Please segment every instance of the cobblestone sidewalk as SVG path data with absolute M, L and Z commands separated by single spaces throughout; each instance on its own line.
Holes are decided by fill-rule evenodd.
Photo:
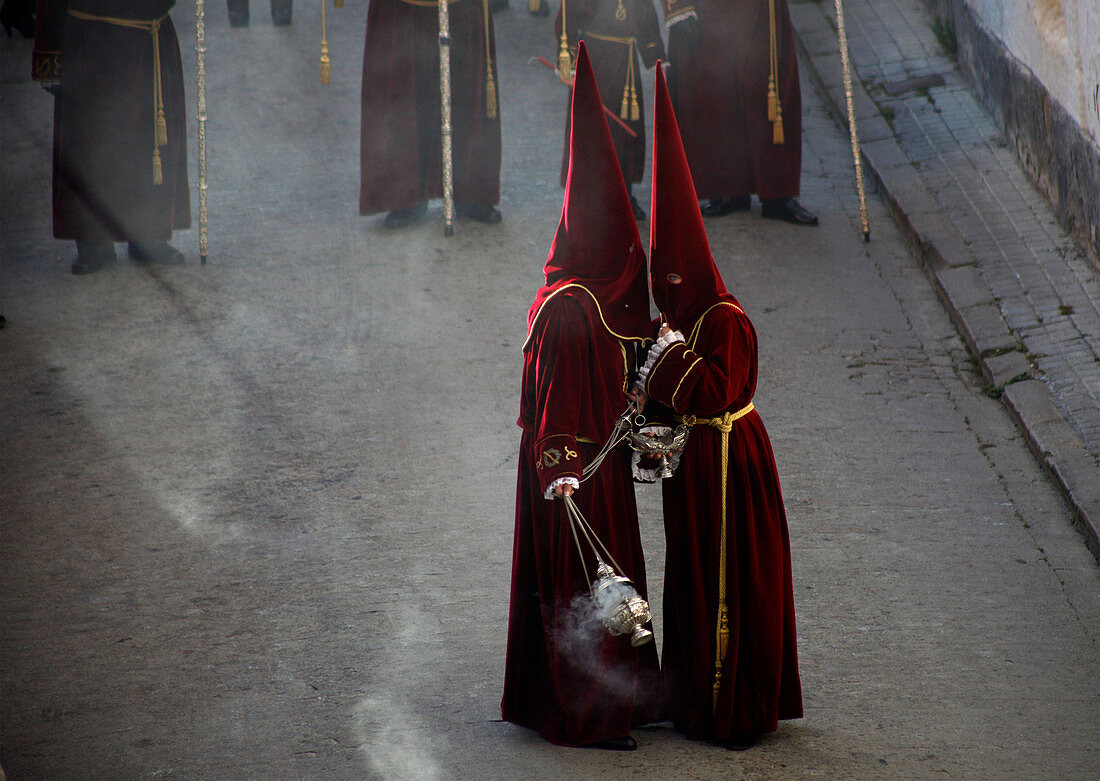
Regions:
M 882 192 L 918 253 L 994 394 L 1003 399 L 1027 437 L 1035 453 L 1065 495 L 1095 556 L 1100 554 L 1100 273 L 1058 225 L 1048 203 L 1025 175 L 997 125 L 977 101 L 945 46 L 951 43 L 919 0 L 848 0 L 843 6 L 853 72 L 857 124 L 868 177 Z M 808 74 L 821 85 L 834 112 L 847 124 L 834 3 L 803 2 L 792 5 L 792 15 Z

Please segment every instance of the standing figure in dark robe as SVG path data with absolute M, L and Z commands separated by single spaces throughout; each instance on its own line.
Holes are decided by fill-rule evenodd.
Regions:
M 187 174 L 184 82 L 178 42 L 169 14 L 175 0 L 38 0 L 33 77 L 55 93 L 53 164 L 53 236 L 77 241 L 78 254 L 72 268 L 74 274 L 92 273 L 115 259 L 114 242 L 129 242 L 129 255 L 134 260 L 161 263 L 183 263 L 183 255 L 167 243 L 173 232 L 190 226 L 190 207 Z
M 556 40 L 560 42 L 564 14 L 567 44 L 575 47 L 577 42 L 584 41 L 599 83 L 603 104 L 623 122 L 610 121 L 609 125 L 635 217 L 641 221 L 647 217 L 632 192 L 632 185 L 643 180 L 646 154 L 644 108 L 639 74 L 643 63 L 647 70 L 665 55 L 658 18 L 652 0 L 563 0 L 555 24 Z M 560 180 L 564 188 L 568 171 L 570 131 L 567 112 L 567 119 Z
M 663 508 L 667 544 L 664 592 L 664 644 L 662 660 L 669 718 L 691 738 L 718 740 L 737 750 L 752 746 L 761 734 L 776 731 L 778 720 L 802 717 L 802 700 L 798 668 L 789 535 L 779 481 L 768 434 L 752 402 L 757 380 L 757 339 L 752 322 L 724 284 L 711 255 L 691 177 L 662 73 L 657 74 L 651 236 L 651 285 L 665 324 L 640 373 L 644 392 L 693 427 L 674 476 L 663 481 Z
M 385 227 L 402 229 L 425 216 L 428 199 L 443 197 L 441 107 L 438 10 L 436 0 L 371 0 L 367 19 L 362 89 L 360 214 L 369 215 L 388 211 Z M 499 223 L 499 179 L 501 159 L 501 135 L 493 22 L 487 0 L 453 0 L 449 6 L 454 200 L 457 216 L 487 223 Z
M 578 550 L 561 496 L 569 495 L 642 597 L 646 595 L 646 577 L 628 452 L 615 448 L 582 487 L 582 472 L 608 438 L 616 420 L 628 405 L 626 390 L 636 371 L 636 346 L 644 345 L 651 329 L 644 255 L 586 54 L 580 46 L 573 102 L 572 160 L 560 224 L 545 267 L 546 281 L 529 309 L 519 421 L 521 432 L 505 682 L 501 708 L 504 720 L 537 730 L 553 744 L 628 750 L 635 747 L 631 726 L 660 720 L 661 684 L 656 650 L 652 642 L 634 648 L 628 635 L 613 636 L 593 615 L 589 588 L 597 567 L 592 550 Z
M 708 217 L 750 210 L 753 192 L 760 198 L 762 216 L 802 225 L 817 225 L 817 218 L 798 203 L 801 171 L 801 100 L 796 50 L 787 0 L 662 0 L 669 29 L 669 87 L 698 196 L 705 200 L 701 212 Z

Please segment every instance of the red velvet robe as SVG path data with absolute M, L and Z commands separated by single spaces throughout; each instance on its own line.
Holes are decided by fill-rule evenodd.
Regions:
M 360 214 L 366 215 L 412 207 L 423 200 L 442 197 L 441 96 L 440 91 L 438 5 L 397 0 L 371 0 L 366 27 L 362 90 Z M 449 5 L 451 48 L 452 126 L 454 197 L 457 203 L 492 205 L 499 203 L 499 176 L 501 160 L 500 110 L 498 102 L 495 118 L 488 118 L 486 31 L 498 97 L 500 93 L 491 15 L 486 19 L 482 0 L 457 0 Z
M 778 720 L 802 716 L 801 690 L 798 669 L 789 538 L 779 481 L 768 436 L 759 415 L 753 410 L 733 423 L 726 449 L 728 468 L 725 486 L 721 482 L 722 436 L 718 428 L 695 424 L 674 477 L 664 480 L 663 500 L 667 545 L 664 596 L 664 646 L 662 662 L 666 684 L 668 717 L 692 738 L 729 739 L 734 731 L 765 732 L 775 731 Z M 728 297 L 704 313 L 685 343 L 667 347 L 647 378 L 646 392 L 679 413 L 710 417 L 744 409 L 752 400 L 757 380 L 757 341 L 750 319 Z M 726 502 L 726 600 L 729 611 L 729 640 L 716 709 L 713 704 L 722 496 Z
M 634 373 L 634 346 L 614 338 L 605 328 L 598 307 L 588 294 L 573 287 L 553 295 L 535 320 L 525 351 L 519 424 L 523 430 L 519 457 L 510 613 L 502 713 L 504 720 L 538 730 L 549 742 L 565 745 L 581 745 L 629 734 L 632 725 L 660 720 L 660 675 L 654 642 L 633 649 L 627 636 L 611 636 L 602 624 L 581 622 L 591 601 L 581 561 L 560 499 L 545 500 L 544 490 L 559 476 L 577 476 L 610 434 L 614 421 L 626 406 L 626 382 Z M 646 598 L 646 579 L 628 451 L 620 448 L 610 454 L 593 477 L 572 495 L 580 510 L 642 596 Z M 590 550 L 584 552 L 589 579 L 595 578 L 595 563 Z
M 162 92 L 168 142 L 159 148 L 163 183 L 154 185 L 154 51 L 151 31 L 70 17 L 68 8 L 95 15 L 147 21 L 166 15 L 175 2 L 170 0 L 38 0 L 33 75 L 38 82 L 60 82 L 60 93 L 55 100 L 53 160 L 53 231 L 56 238 L 92 241 L 163 241 L 190 225 L 184 82 L 178 43 L 170 17 L 164 19 L 158 33 Z
M 621 0 L 626 18 L 619 20 L 614 16 L 620 0 L 566 0 L 567 41 L 573 50 L 580 39 L 585 42 L 598 83 L 602 103 L 637 134 L 632 137 L 620 124 L 609 118 L 608 124 L 625 181 L 629 184 L 642 182 L 645 166 L 645 107 L 642 95 L 642 67 L 651 68 L 664 56 L 663 40 L 655 8 L 650 0 Z M 568 170 L 570 118 L 567 110 L 560 183 L 564 187 Z M 633 85 L 638 109 L 637 119 L 633 119 L 628 98 L 625 115 L 623 111 L 623 96 L 629 85 Z M 555 24 L 555 42 L 561 33 L 561 13 L 560 8 Z M 605 40 L 606 37 L 633 39 L 633 45 Z M 633 65 L 633 78 L 628 72 Z
M 777 83 L 781 105 L 785 142 L 780 145 L 773 144 L 773 127 L 766 117 L 770 53 L 769 0 L 663 0 L 667 19 L 675 16 L 691 4 L 696 12 L 700 39 L 694 46 L 685 45 L 682 25 L 670 25 L 668 86 L 699 199 L 737 197 L 755 193 L 762 199 L 798 196 L 800 188 L 801 160 L 801 102 L 795 41 L 786 0 L 775 0 L 778 52 Z

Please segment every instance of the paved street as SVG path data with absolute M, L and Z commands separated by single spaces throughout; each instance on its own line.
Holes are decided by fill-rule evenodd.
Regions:
M 0 37 L 0 156 L 0 362 L 0 761 L 9 779 L 547 779 L 611 777 L 650 779 L 1094 779 L 1100 756 L 1100 573 L 1069 508 L 988 382 L 877 188 L 870 199 L 872 242 L 861 238 L 848 142 L 806 68 L 803 203 L 821 216 L 821 227 L 805 230 L 742 213 L 707 222 L 715 258 L 759 330 L 762 359 L 756 405 L 772 435 L 790 521 L 805 714 L 745 754 L 686 740 L 665 724 L 639 729 L 633 754 L 559 748 L 500 719 L 518 429 L 515 425 L 525 316 L 562 208 L 558 181 L 566 91 L 534 57 L 555 54 L 551 22 L 529 16 L 520 1 L 496 16 L 504 132 L 501 226 L 459 222 L 445 239 L 438 202 L 421 225 L 396 233 L 357 213 L 360 75 L 366 0 L 327 10 L 332 84 L 319 85 L 320 7 L 297 2 L 291 28 L 273 28 L 265 4 L 253 4 L 251 28 L 231 30 L 222 5 L 207 7 L 211 259 L 199 265 L 197 224 L 172 242 L 189 257 L 183 268 L 142 268 L 125 260 L 86 278 L 68 273 L 75 248 L 49 235 L 51 97 L 29 81 L 30 42 Z M 664 547 L 657 489 L 638 489 L 658 640 Z M 188 72 L 194 74 L 193 8 L 173 11 Z

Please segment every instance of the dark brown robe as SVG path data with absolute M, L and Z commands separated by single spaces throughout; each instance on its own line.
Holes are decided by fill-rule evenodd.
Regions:
M 634 132 L 633 137 L 617 122 L 608 117 L 608 124 L 625 181 L 629 184 L 642 182 L 645 166 L 645 107 L 642 95 L 642 68 L 650 69 L 665 55 L 657 13 L 651 0 L 622 0 L 623 19 L 616 18 L 619 0 L 566 0 L 567 43 L 574 48 L 580 39 L 585 42 L 598 83 L 603 104 Z M 564 188 L 568 167 L 570 123 L 568 110 L 560 179 L 560 183 Z M 562 16 L 560 8 L 555 24 L 556 42 L 561 33 Z
M 174 0 L 38 0 L 33 75 L 37 81 L 60 83 L 54 111 L 53 175 L 53 236 L 84 241 L 163 241 L 190 225 L 184 82 L 178 42 L 168 13 Z M 111 21 L 80 19 L 69 14 L 71 10 L 111 19 L 147 22 L 162 18 L 157 36 L 166 143 L 157 146 L 155 132 L 154 40 L 150 29 L 136 29 Z M 154 150 L 159 154 L 160 184 L 154 180 Z
M 757 194 L 760 199 L 795 197 L 799 194 L 801 169 L 801 101 L 794 36 L 786 0 L 775 0 L 778 71 L 777 84 L 783 122 L 784 144 L 773 144 L 773 126 L 767 115 L 770 56 L 769 0 L 663 0 L 669 20 L 692 5 L 697 16 L 698 42 L 690 42 L 681 24 L 670 25 L 668 84 L 698 198 L 709 199 Z
M 367 215 L 411 207 L 425 200 L 442 197 L 442 148 L 438 5 L 391 0 L 371 0 L 367 18 L 362 89 L 360 214 Z M 452 131 L 454 194 L 456 203 L 491 205 L 498 204 L 501 156 L 500 109 L 497 101 L 495 117 L 489 117 L 487 78 L 490 57 L 497 96 L 499 92 L 491 13 L 486 17 L 483 0 L 457 0 L 449 5 L 451 48 Z

